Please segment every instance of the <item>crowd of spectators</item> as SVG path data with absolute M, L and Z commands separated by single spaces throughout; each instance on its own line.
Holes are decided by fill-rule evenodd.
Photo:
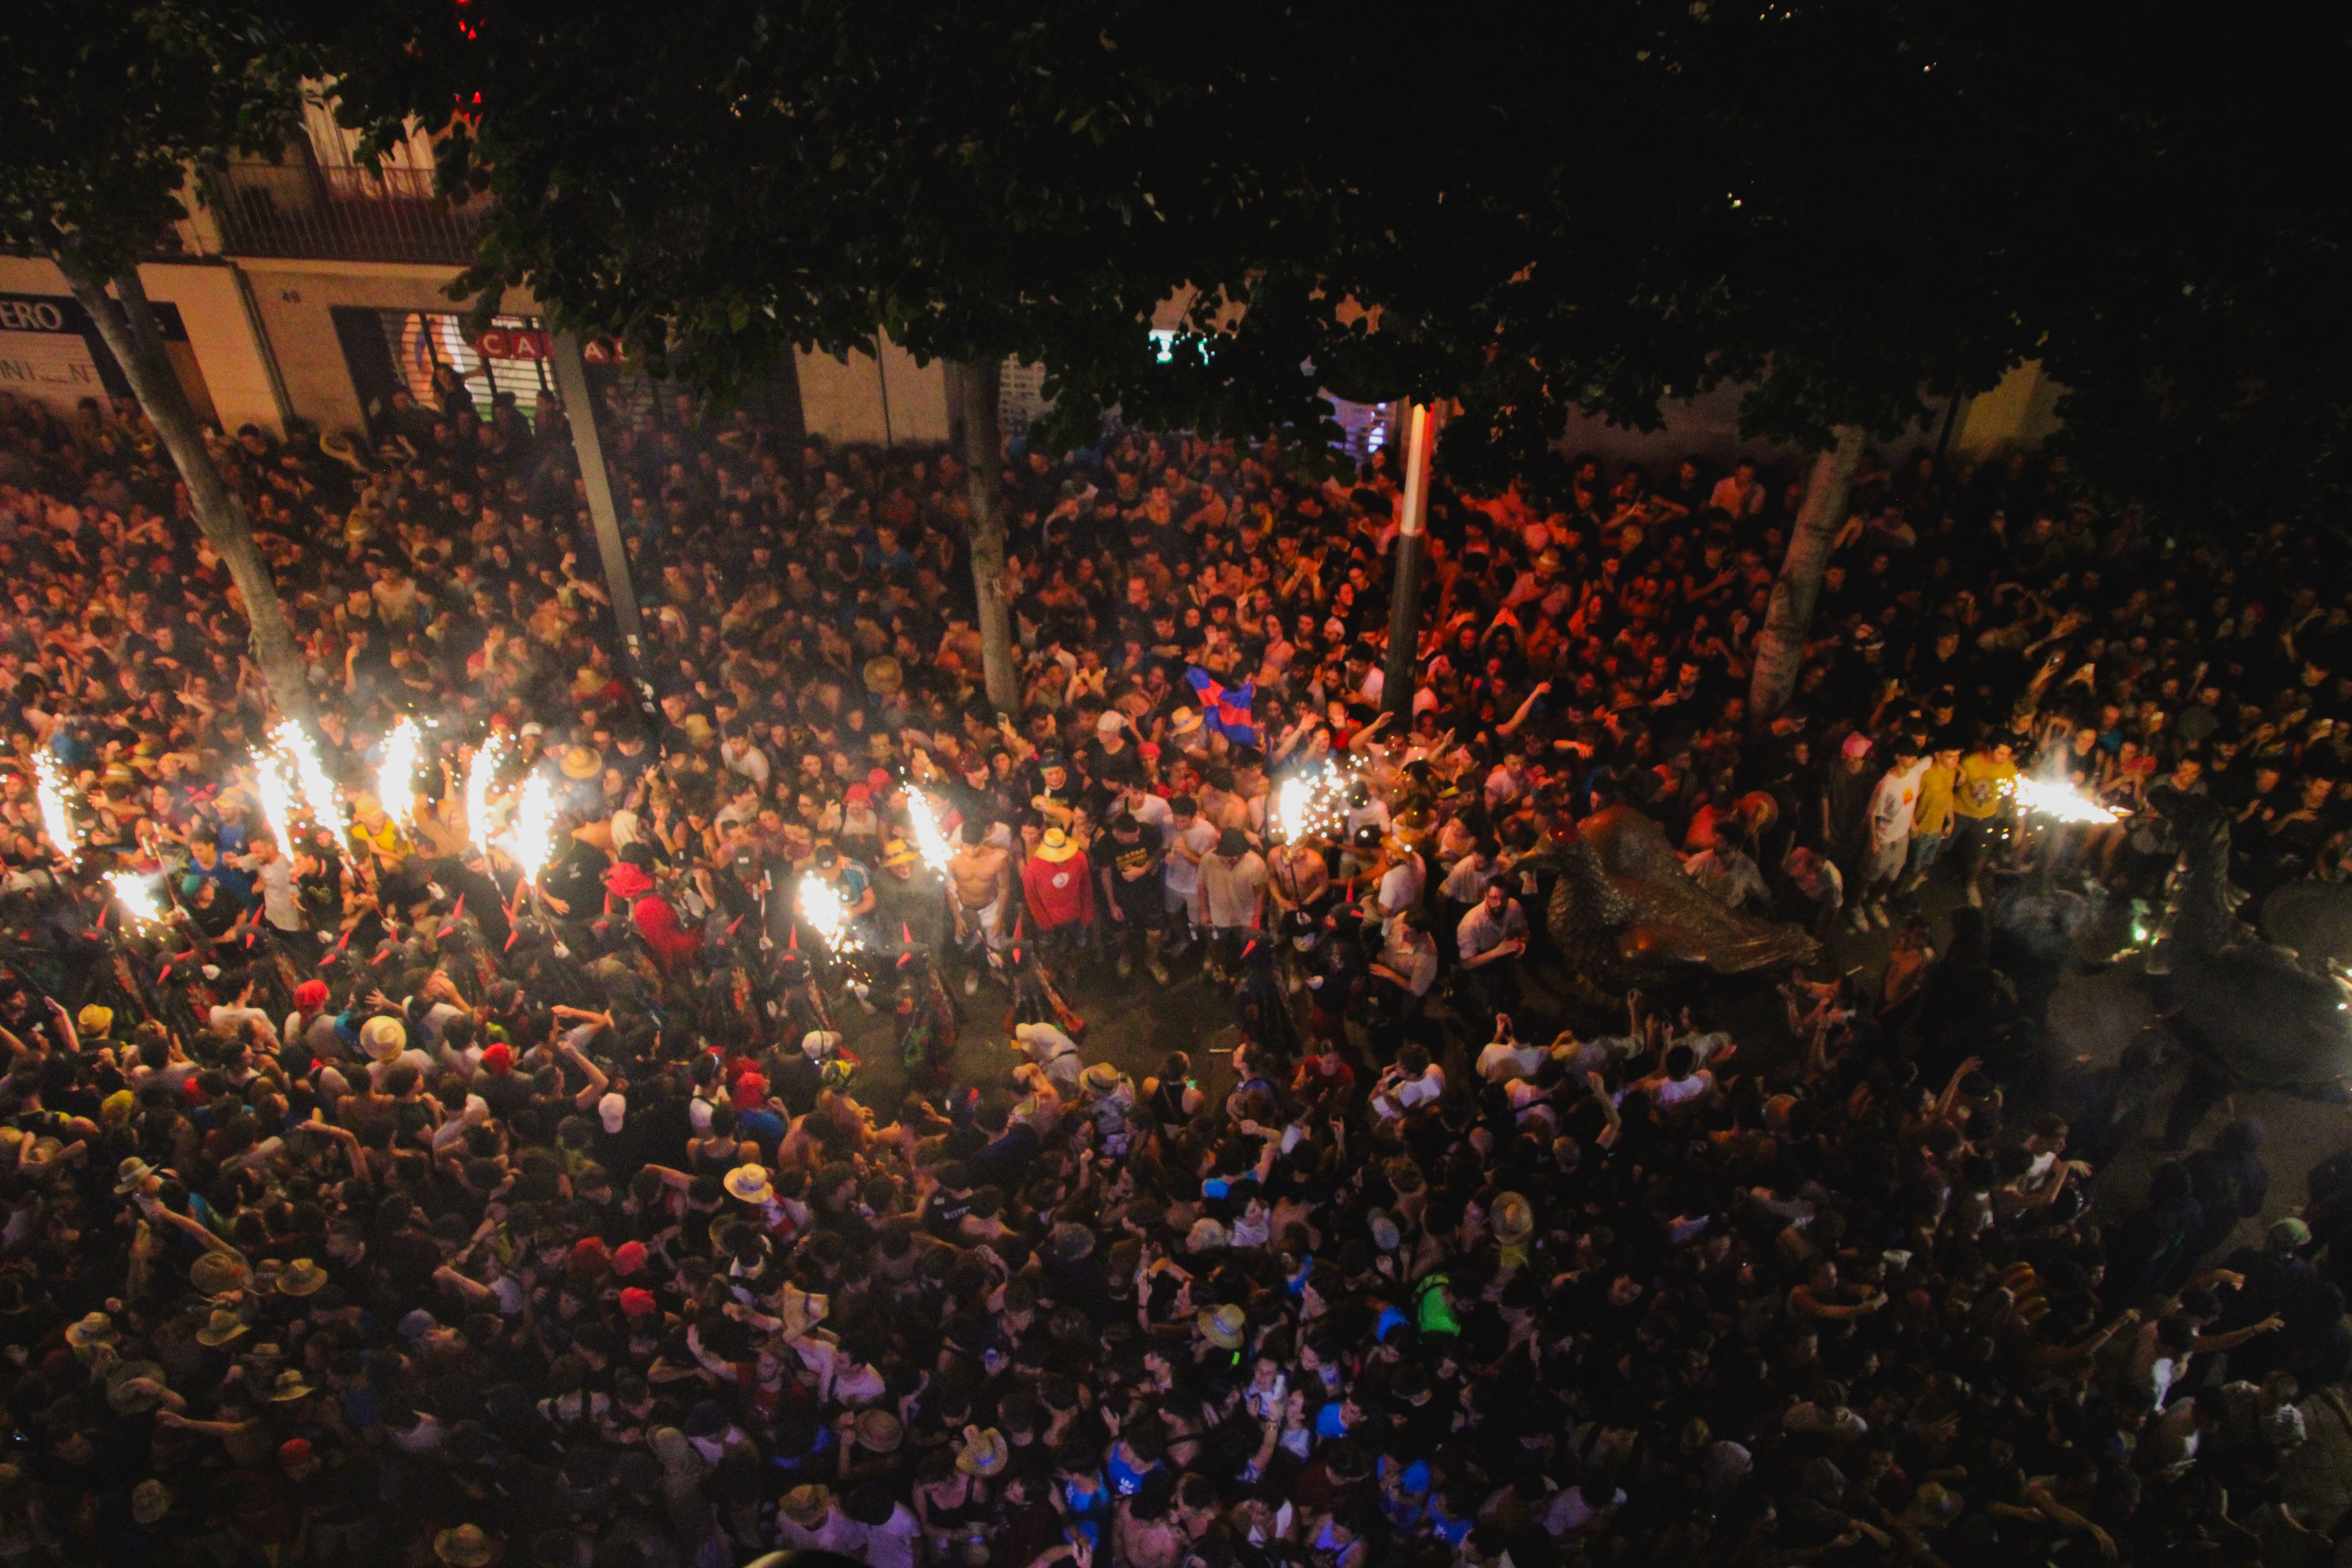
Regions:
M 8 902 L 0 1084 L 0 1552 L 11 1563 L 719 1568 L 778 1547 L 824 1547 L 880 1568 L 1544 1568 L 1573 1562 L 2326 1562 L 2337 1521 L 2297 1514 L 2280 1478 L 2351 1359 L 2352 1161 L 2314 1171 L 2305 1214 L 2272 1219 L 2261 1126 L 2230 1120 L 2127 1204 L 2087 1195 L 2095 1173 L 2154 1129 L 2164 1050 L 2053 1071 L 2041 1026 L 2063 968 L 2001 916 L 2023 896 L 2158 901 L 2176 850 L 2147 797 L 2168 788 L 2225 803 L 2247 891 L 2338 875 L 2351 681 L 2337 543 L 2281 528 L 2242 541 L 2158 539 L 2041 461 L 1863 463 L 1788 709 L 1750 737 L 1748 666 L 1802 490 L 1760 467 L 1579 465 L 1561 504 L 1437 491 L 1410 719 L 1381 717 L 1397 479 L 1386 451 L 1328 473 L 1284 445 L 1121 432 L 1066 458 L 1013 445 L 1004 473 L 1019 702 L 987 702 L 965 542 L 967 476 L 947 453 L 835 448 L 680 401 L 616 413 L 605 432 L 646 626 L 647 707 L 618 654 L 561 405 L 479 407 L 455 380 L 362 442 L 247 430 L 217 443 L 303 643 L 324 760 L 353 816 L 277 845 L 248 762 L 276 722 L 223 569 L 135 409 L 0 400 L 0 686 Z M 1841 960 L 1752 987 L 1616 987 L 1547 945 L 1546 901 L 1577 821 L 1631 809 L 1655 820 L 1724 902 L 1810 926 Z M 1087 1048 L 1088 999 L 1162 986 L 1205 1038 L 1238 1023 L 1241 1044 L 1129 1069 Z M 2131 809 L 2116 825 L 2021 830 L 2005 784 L 2022 773 Z M 557 850 L 528 892 L 500 835 L 525 772 L 550 781 Z M 401 714 L 431 721 L 412 801 L 377 792 L 384 738 Z M 1269 796 L 1330 763 L 1340 778 L 1309 833 L 1274 830 Z M 30 761 L 46 751 L 72 785 L 78 847 L 45 836 Z M 837 894 L 862 955 L 840 960 L 795 905 L 804 878 Z M 157 873 L 168 921 L 130 922 L 100 876 Z M 472 755 L 498 734 L 497 822 L 467 819 Z M 950 837 L 944 868 L 924 855 L 919 810 Z

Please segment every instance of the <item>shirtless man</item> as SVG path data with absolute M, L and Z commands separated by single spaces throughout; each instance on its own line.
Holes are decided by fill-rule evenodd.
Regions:
M 1010 944 L 1003 919 L 1010 879 L 1008 851 L 986 845 L 987 824 L 974 818 L 962 824 L 961 843 L 948 861 L 948 876 L 954 893 L 952 910 L 957 944 L 968 953 L 977 947 L 984 948 L 988 966 L 996 968 L 1002 962 L 1000 955 Z M 977 994 L 981 970 L 976 963 L 967 968 L 963 988 L 966 995 Z

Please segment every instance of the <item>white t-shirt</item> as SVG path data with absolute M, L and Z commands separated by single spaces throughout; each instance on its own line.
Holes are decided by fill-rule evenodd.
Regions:
M 1381 906 L 1389 912 L 1382 920 L 1384 931 L 1398 911 L 1419 903 L 1425 882 L 1425 872 L 1418 854 L 1409 854 L 1382 875 L 1379 886 L 1378 897 Z
M 890 1519 L 878 1525 L 860 1525 L 864 1546 L 862 1559 L 873 1568 L 915 1568 L 918 1545 L 923 1533 L 919 1521 L 904 1503 L 895 1503 Z

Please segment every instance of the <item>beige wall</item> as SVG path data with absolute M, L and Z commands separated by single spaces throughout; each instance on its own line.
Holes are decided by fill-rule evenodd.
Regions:
M 284 411 L 270 375 L 268 348 L 257 335 L 241 293 L 237 270 L 228 264 L 149 263 L 141 267 L 141 281 L 152 300 L 175 305 L 186 329 L 193 356 L 215 414 L 230 431 L 247 422 L 281 434 Z M 54 264 L 40 258 L 0 257 L 0 291 L 67 296 L 71 289 Z
M 256 305 L 274 349 L 293 411 L 328 431 L 363 429 L 364 415 L 331 320 L 331 308 L 339 306 L 446 312 L 464 308 L 469 301 L 453 300 L 446 290 L 458 268 L 397 264 L 246 258 L 239 263 L 250 279 Z M 537 314 L 537 303 L 526 295 L 510 293 L 501 306 L 506 314 Z
M 908 352 L 885 339 L 878 357 L 853 353 L 845 363 L 822 354 L 803 353 L 798 357 L 797 370 L 806 433 L 837 442 L 919 444 L 945 442 L 950 435 L 943 363 L 919 365 Z

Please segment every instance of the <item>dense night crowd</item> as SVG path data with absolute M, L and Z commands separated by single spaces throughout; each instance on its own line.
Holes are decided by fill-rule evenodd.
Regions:
M 1003 713 L 982 697 L 960 466 L 940 452 L 841 449 L 664 403 L 606 431 L 647 629 L 648 705 L 619 660 L 561 407 L 480 406 L 452 379 L 436 407 L 394 407 L 375 447 L 247 430 L 218 443 L 303 641 L 324 758 L 353 816 L 278 847 L 247 763 L 275 721 L 225 577 L 136 411 L 0 401 L 7 921 L 0 1100 L 0 1554 L 12 1563 L 708 1565 L 813 1545 L 883 1568 L 1444 1568 L 1595 1562 L 2327 1562 L 2336 1521 L 2295 1512 L 2280 1479 L 2351 1361 L 2352 1169 L 2322 1166 L 2302 1216 L 2277 1217 L 2260 1125 L 2194 1106 L 2157 1127 L 2170 1066 L 2154 1036 L 2106 1064 L 2052 1065 L 2042 1014 L 2073 949 L 2034 939 L 2019 910 L 2160 901 L 2177 847 L 2148 799 L 2171 789 L 2224 804 L 2248 893 L 2338 874 L 2351 683 L 2336 545 L 2284 530 L 2221 544 L 2156 539 L 2041 461 L 1863 463 L 1789 710 L 1749 739 L 1748 663 L 1802 489 L 1760 468 L 1578 466 L 1563 505 L 1437 492 L 1411 721 L 1381 716 L 1397 479 L 1385 451 L 1326 476 L 1286 447 L 1123 432 L 1064 460 L 1013 445 L 1005 477 L 1021 700 Z M 1660 825 L 1710 896 L 1811 930 L 1851 962 L 1726 987 L 1580 965 L 1544 917 L 1578 822 L 1635 811 Z M 1087 1006 L 1160 987 L 1202 1039 L 1238 1024 L 1240 1046 L 1133 1067 L 1087 1049 Z M 2116 824 L 2022 829 L 2006 784 L 2021 773 L 2131 810 Z M 504 836 L 527 770 L 550 781 L 556 850 L 526 890 Z M 2137 1205 L 2086 1195 L 2095 1171 L 2159 1130 L 2174 1148 Z M 400 714 L 431 721 L 412 802 L 378 792 L 384 738 Z M 46 750 L 73 785 L 77 853 L 45 838 L 29 762 Z M 1335 765 L 1310 832 L 1277 832 L 1269 800 Z M 168 921 L 132 921 L 99 877 L 155 871 Z M 500 737 L 494 822 L 467 819 L 472 756 Z M 808 879 L 840 900 L 846 955 L 801 910 Z

